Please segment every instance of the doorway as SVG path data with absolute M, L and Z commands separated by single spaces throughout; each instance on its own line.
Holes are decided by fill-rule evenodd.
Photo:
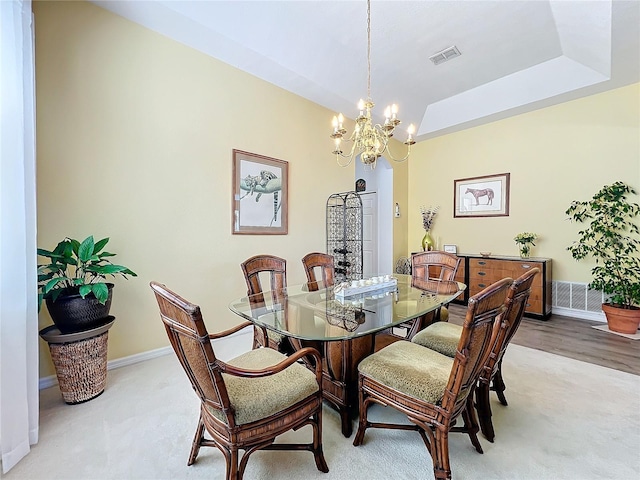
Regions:
M 356 180 L 363 179 L 366 183 L 366 190 L 360 193 L 363 204 L 363 276 L 368 277 L 378 274 L 393 274 L 393 169 L 385 158 L 380 157 L 374 170 L 358 161 L 356 165 Z

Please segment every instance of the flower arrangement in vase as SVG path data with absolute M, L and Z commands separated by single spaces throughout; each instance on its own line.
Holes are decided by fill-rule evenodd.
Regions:
M 535 246 L 534 240 L 538 239 L 538 234 L 527 232 L 522 233 L 518 234 L 514 237 L 514 240 L 519 247 L 520 255 L 521 258 L 529 258 L 531 251 L 531 246 Z
M 422 240 L 422 245 L 423 251 L 434 250 L 434 241 L 430 235 L 430 231 L 435 217 L 440 206 L 433 207 L 433 206 L 428 207 L 422 206 L 420 209 L 422 217 L 425 234 Z

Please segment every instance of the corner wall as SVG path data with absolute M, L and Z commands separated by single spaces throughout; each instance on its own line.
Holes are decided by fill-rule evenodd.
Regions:
M 513 236 L 524 231 L 537 233 L 540 237 L 533 249 L 533 256 L 553 258 L 553 280 L 589 282 L 592 262 L 575 262 L 566 249 L 577 237 L 578 226 L 569 222 L 564 213 L 573 200 L 589 200 L 603 185 L 621 180 L 631 185 L 640 193 L 640 83 L 418 143 L 409 163 L 408 198 L 408 251 L 418 251 L 423 233 L 419 206 L 424 205 L 442 205 L 431 232 L 439 244 L 456 244 L 460 253 L 476 253 L 487 250 L 497 255 L 519 255 Z M 510 213 L 508 217 L 479 218 L 453 218 L 454 180 L 510 172 Z M 640 195 L 633 200 L 640 203 Z
M 34 2 L 36 41 L 38 247 L 51 248 L 65 237 L 110 237 L 108 250 L 117 254 L 113 261 L 130 267 L 140 276 L 127 280 L 117 278 L 112 309 L 117 321 L 109 333 L 109 360 L 161 348 L 169 344 L 148 282 L 158 280 L 200 306 L 210 331 L 221 331 L 241 321 L 228 310 L 228 302 L 247 293 L 240 263 L 254 254 L 269 253 L 288 259 L 288 282 L 300 283 L 306 280 L 300 259 L 309 251 L 325 251 L 325 204 L 330 194 L 353 189 L 354 170 L 338 167 L 331 153 L 330 122 L 333 112 L 86 2 L 38 2 Z M 234 148 L 289 161 L 289 234 L 285 236 L 231 235 L 232 152 Z M 40 342 L 40 377 L 54 373 L 46 342 Z M 40 328 L 52 324 L 45 307 L 40 315 Z

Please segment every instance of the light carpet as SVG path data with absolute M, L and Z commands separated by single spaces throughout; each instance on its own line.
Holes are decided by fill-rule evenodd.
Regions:
M 451 467 L 454 479 L 573 479 L 640 479 L 640 377 L 512 344 L 506 353 L 503 370 L 509 407 L 501 406 L 492 392 L 492 404 L 496 439 L 493 445 L 480 436 L 485 455 L 477 454 L 466 435 L 450 434 Z M 168 355 L 135 365 L 109 371 L 107 388 L 104 394 L 84 404 L 71 406 L 64 404 L 57 386 L 41 391 L 40 440 L 28 456 L 5 476 L 6 480 L 30 479 L 224 479 L 224 458 L 216 448 L 202 448 L 196 464 L 188 468 L 186 464 L 198 414 L 198 401 L 174 355 Z M 348 439 L 341 436 L 339 416 L 326 406 L 323 421 L 323 439 L 325 456 L 330 469 L 328 475 L 317 471 L 311 452 L 258 452 L 251 455 L 245 475 L 246 479 L 294 480 L 305 479 L 433 479 L 431 460 L 417 432 L 369 429 L 362 447 L 352 447 L 353 436 Z M 392 410 L 373 407 L 378 418 L 404 420 Z M 283 441 L 296 437 L 310 438 L 309 426 L 281 437 Z

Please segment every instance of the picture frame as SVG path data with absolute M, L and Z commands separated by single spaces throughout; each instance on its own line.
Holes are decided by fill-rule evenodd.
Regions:
M 444 252 L 455 254 L 457 254 L 457 245 L 451 244 L 444 244 L 443 247 Z
M 232 230 L 232 234 L 259 235 L 288 235 L 288 162 L 273 158 L 240 150 L 234 149 L 233 154 Z
M 510 173 L 502 173 L 500 174 L 490 175 L 454 180 L 454 217 L 460 218 L 471 217 L 484 217 L 509 216 Z

